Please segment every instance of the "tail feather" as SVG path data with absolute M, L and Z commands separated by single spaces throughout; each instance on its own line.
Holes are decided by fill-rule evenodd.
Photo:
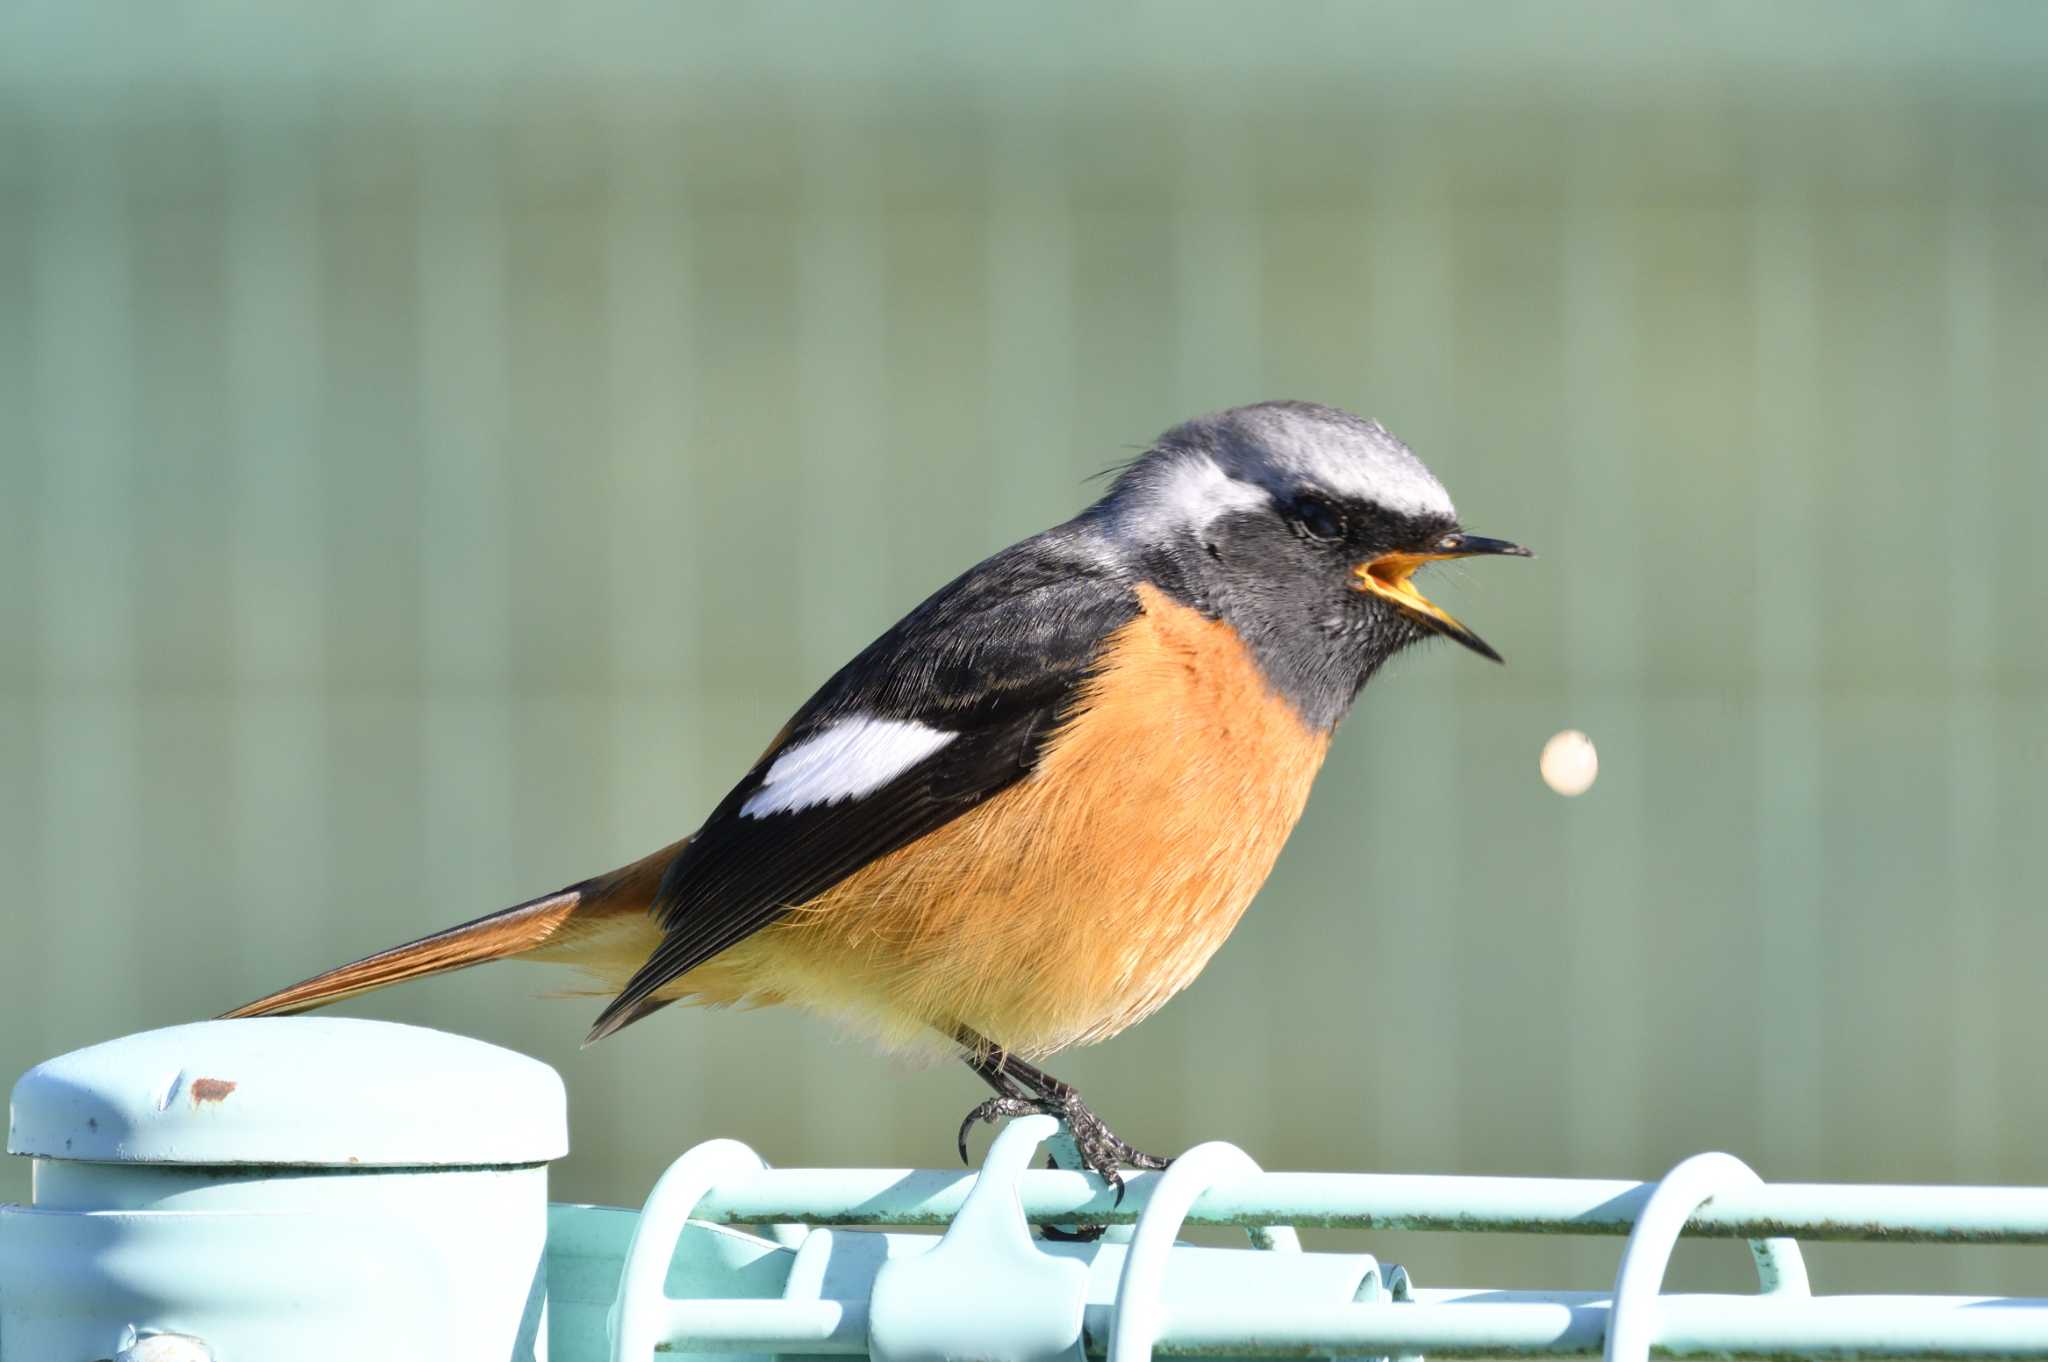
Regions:
M 588 1033 L 583 1043 L 586 1048 L 670 1004 L 675 999 L 646 996 L 622 1007 L 615 1004 L 606 1008 Z
M 580 965 L 591 951 L 618 944 L 619 928 L 634 940 L 641 931 L 659 936 L 646 917 L 665 869 L 685 843 L 678 842 L 618 870 L 337 967 L 222 1014 L 225 1019 L 296 1014 L 403 981 L 447 972 L 495 960 L 528 955 Z M 652 947 L 640 945 L 638 955 Z
M 546 944 L 578 906 L 583 896 L 581 885 L 482 917 L 327 971 L 222 1014 L 227 1019 L 299 1013 L 401 982 L 526 953 Z

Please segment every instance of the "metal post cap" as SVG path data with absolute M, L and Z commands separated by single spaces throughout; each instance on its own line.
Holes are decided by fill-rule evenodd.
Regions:
M 103 1163 L 457 1167 L 537 1164 L 564 1156 L 568 1148 L 565 1092 L 556 1071 L 535 1059 L 470 1038 L 423 1028 L 361 1019 L 291 1017 L 199 1022 L 122 1037 L 51 1059 L 28 1071 L 12 1090 L 7 1150 L 12 1154 Z

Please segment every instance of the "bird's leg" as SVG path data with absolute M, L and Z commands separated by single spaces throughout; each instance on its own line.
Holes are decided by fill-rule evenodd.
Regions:
M 982 1041 L 972 1033 L 962 1030 L 962 1041 L 968 1066 L 998 1094 L 974 1108 L 961 1123 L 957 1139 L 962 1164 L 969 1162 L 967 1147 L 969 1130 L 979 1122 L 993 1122 L 1013 1116 L 1038 1113 L 1044 1110 L 1043 1105 L 1029 1096 L 1007 1073 L 1006 1067 L 1010 1062 L 1005 1052 Z
M 966 1051 L 966 1062 L 998 1095 L 973 1109 L 962 1124 L 958 1143 L 965 1163 L 967 1132 L 978 1122 L 993 1122 L 1018 1115 L 1041 1113 L 1053 1115 L 1066 1125 L 1086 1166 L 1115 1188 L 1120 1201 L 1124 1184 L 1121 1168 L 1128 1167 L 1150 1170 L 1165 1169 L 1168 1161 L 1140 1150 L 1120 1138 L 1084 1103 L 1075 1088 L 962 1028 L 956 1035 Z

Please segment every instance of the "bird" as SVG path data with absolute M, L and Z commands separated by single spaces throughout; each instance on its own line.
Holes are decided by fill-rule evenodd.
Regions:
M 223 1015 L 293 1014 L 414 978 L 512 957 L 574 966 L 608 999 L 586 1045 L 673 1004 L 799 1006 L 896 1050 L 959 1055 L 992 1092 L 959 1127 L 961 1154 L 974 1125 L 1041 1111 L 1063 1121 L 1084 1164 L 1122 1192 L 1122 1169 L 1163 1169 L 1167 1161 L 1129 1144 L 1039 1060 L 1119 1034 L 1190 985 L 1241 919 L 1298 821 L 1338 725 L 1385 662 L 1426 639 L 1445 638 L 1497 663 L 1501 654 L 1416 587 L 1417 571 L 1440 560 L 1533 554 L 1515 543 L 1466 533 L 1441 482 L 1385 426 L 1325 404 L 1268 400 L 1177 424 L 1114 473 L 1100 498 L 1067 521 L 999 551 L 937 590 L 823 683 L 694 832 L 630 864 L 311 977 Z

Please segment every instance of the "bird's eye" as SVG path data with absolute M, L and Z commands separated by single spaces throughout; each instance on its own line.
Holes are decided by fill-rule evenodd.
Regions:
M 1310 495 L 1304 495 L 1295 499 L 1290 508 L 1290 520 L 1305 537 L 1320 541 L 1340 540 L 1346 531 L 1342 513 L 1321 498 Z

